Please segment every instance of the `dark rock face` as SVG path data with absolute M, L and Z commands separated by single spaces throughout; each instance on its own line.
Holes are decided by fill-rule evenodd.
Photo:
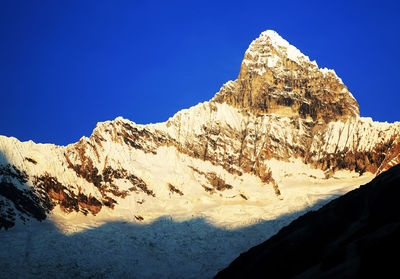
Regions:
M 20 218 L 24 222 L 26 219 L 26 217 L 32 217 L 40 221 L 46 219 L 46 212 L 49 212 L 50 208 L 45 206 L 40 199 L 33 191 L 27 190 L 20 190 L 12 183 L 1 181 L 0 184 L 0 196 L 5 199 L 0 199 L 0 229 L 9 229 L 15 225 L 16 218 Z
M 141 125 L 120 118 L 98 124 L 89 138 L 82 138 L 79 142 L 65 146 L 41 146 L 36 153 L 47 156 L 37 156 L 29 143 L 22 143 L 0 136 L 0 148 L 6 150 L 16 166 L 0 161 L 0 180 L 15 186 L 16 190 L 32 189 L 32 198 L 38 197 L 45 211 L 58 205 L 64 213 L 78 212 L 95 215 L 106 208 L 114 209 L 120 199 L 133 198 L 139 204 L 144 203 L 144 197 L 155 200 L 163 198 L 163 193 L 157 192 L 160 186 L 152 184 L 152 179 L 131 167 L 131 162 L 139 152 L 149 157 L 163 156 L 162 149 L 209 163 L 214 167 L 222 167 L 228 176 L 245 177 L 249 175 L 254 176 L 261 182 L 272 187 L 277 197 L 281 196 L 279 185 L 280 175 L 279 171 L 272 172 L 273 159 L 284 162 L 300 159 L 307 166 L 324 171 L 326 178 L 330 178 L 339 170 L 355 171 L 361 175 L 367 172 L 379 174 L 400 162 L 400 123 L 387 124 L 370 121 L 359 117 L 358 104 L 341 80 L 332 70 L 322 69 L 272 31 L 265 31 L 250 46 L 245 54 L 238 78 L 225 84 L 212 100 L 179 112 L 164 123 Z M 236 190 L 235 184 L 217 171 L 194 169 L 195 173 L 193 178 L 208 194 L 222 197 Z M 164 181 L 170 193 L 185 198 L 192 194 L 183 187 Z M 16 209 L 9 198 L 0 195 L 0 204 L 3 216 L 11 216 L 10 212 Z M 176 159 L 176 163 L 191 168 L 186 162 Z M 245 201 L 252 196 L 237 192 Z M 53 162 L 51 168 L 46 160 Z M 150 171 L 149 176 L 156 175 Z
M 23 223 L 30 217 L 34 218 L 40 221 L 46 219 L 46 213 L 50 211 L 51 208 L 31 189 L 18 189 L 17 184 L 25 184 L 28 180 L 28 175 L 13 165 L 8 164 L 4 166 L 0 166 L 0 178 L 1 176 L 0 185 L 0 229 L 7 229 L 13 227 L 17 219 L 21 219 Z
M 232 185 L 226 184 L 225 180 L 218 176 L 216 173 L 212 172 L 205 173 L 193 167 L 190 168 L 195 171 L 198 175 L 202 176 L 208 181 L 207 185 L 202 184 L 202 186 L 205 190 L 211 194 L 218 193 L 215 191 L 222 191 L 232 189 L 233 187 Z
M 215 101 L 222 103 L 224 102 L 238 108 L 250 111 L 256 115 L 260 115 L 268 113 L 275 113 L 286 116 L 300 117 L 305 119 L 310 118 L 316 121 L 330 122 L 358 116 L 358 105 L 355 100 L 348 96 L 330 90 L 331 83 L 339 82 L 331 78 L 326 78 L 321 75 L 317 78 L 307 80 L 305 77 L 300 80 L 290 77 L 285 77 L 283 80 L 277 79 L 274 73 L 269 71 L 270 77 L 246 75 L 247 76 L 240 75 L 235 87 L 215 97 Z M 335 90 L 347 89 L 343 84 Z M 246 67 L 242 67 L 242 71 L 246 71 Z M 290 83 L 290 88 L 284 85 Z
M 60 205 L 61 210 L 67 213 L 75 211 L 77 212 L 80 211 L 86 215 L 89 211 L 94 215 L 100 212 L 102 205 L 96 198 L 91 196 L 92 195 L 87 196 L 83 194 L 79 191 L 78 196 L 71 190 L 75 187 L 69 185 L 67 186 L 62 185 L 56 178 L 51 176 L 46 172 L 43 176 L 35 177 L 34 182 L 35 188 L 42 198 L 46 203 L 50 209 L 53 209 L 56 205 Z
M 4 166 L 0 166 L 0 229 L 8 229 L 14 226 L 19 218 L 24 224 L 26 220 L 31 218 L 41 221 L 46 219 L 46 215 L 58 205 L 63 212 L 67 213 L 76 212 L 80 212 L 86 215 L 90 213 L 94 215 L 98 214 L 104 206 L 113 209 L 117 203 L 115 197 L 125 198 L 133 192 L 137 194 L 141 191 L 152 197 L 156 197 L 152 190 L 148 189 L 147 185 L 141 178 L 129 173 L 124 169 L 114 169 L 109 166 L 105 167 L 101 173 L 93 166 L 93 162 L 82 153 L 81 158 L 82 165 L 73 165 L 65 155 L 68 167 L 73 169 L 78 175 L 96 187 L 101 196 L 100 200 L 90 194 L 85 193 L 81 186 L 68 185 L 64 185 L 55 177 L 46 172 L 40 175 L 31 177 L 25 172 L 10 164 Z M 114 179 L 125 179 L 133 185 L 127 190 L 122 191 L 114 183 Z M 32 183 L 33 187 L 27 186 L 28 182 Z
M 331 202 L 316 212 L 310 212 L 294 221 L 270 239 L 242 254 L 227 268 L 218 273 L 215 278 L 397 278 L 400 273 L 397 266 L 397 254 L 400 248 L 400 204 L 398 200 L 400 193 L 400 165 L 397 165 L 379 176 L 369 183 Z
M 218 102 L 225 102 L 235 107 L 249 111 L 255 114 L 276 113 L 281 115 L 308 118 L 318 121 L 328 122 L 351 118 L 359 116 L 358 104 L 346 87 L 333 71 L 325 69 L 319 69 L 315 62 L 311 62 L 308 58 L 298 51 L 295 56 L 288 54 L 295 49 L 282 39 L 279 35 L 272 31 L 267 31 L 262 33 L 260 37 L 253 41 L 245 54 L 238 79 L 229 86 L 223 87 L 220 93 L 213 99 Z

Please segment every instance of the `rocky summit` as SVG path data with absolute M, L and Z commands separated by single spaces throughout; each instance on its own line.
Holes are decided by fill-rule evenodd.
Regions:
M 116 220 L 137 224 L 149 224 L 164 216 L 179 221 L 203 218 L 211 225 L 220 228 L 238 228 L 288 215 L 286 219 L 269 231 L 274 232 L 299 214 L 365 183 L 400 161 L 400 123 L 382 123 L 360 116 L 357 101 L 333 70 L 321 68 L 275 32 L 268 29 L 251 43 L 244 56 L 237 79 L 224 84 L 211 100 L 178 112 L 166 122 L 154 124 L 140 125 L 121 117 L 97 124 L 89 138 L 82 137 L 79 142 L 64 146 L 23 142 L 11 137 L 0 136 L 0 229 L 12 231 L 13 227 L 49 219 L 66 233 L 82 230 L 97 222 Z M 199 268 L 192 267 L 191 274 L 211 276 L 247 247 L 241 246 L 235 253 L 227 252 L 212 263 L 200 262 L 211 266 L 206 273 Z
M 269 30 L 262 33 L 259 38 L 253 41 L 246 52 L 241 67 L 240 73 L 237 80 L 224 86 L 214 100 L 221 103 L 225 102 L 234 107 L 247 110 L 255 115 L 261 115 L 274 113 L 278 115 L 306 119 L 326 123 L 339 120 L 345 121 L 360 116 L 357 102 L 342 81 L 333 70 L 319 69 L 315 61 L 311 61 L 296 48 L 283 39 L 274 31 Z

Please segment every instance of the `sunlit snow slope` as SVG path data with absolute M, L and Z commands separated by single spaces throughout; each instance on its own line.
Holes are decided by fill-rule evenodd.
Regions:
M 98 123 L 90 138 L 83 137 L 79 142 L 65 146 L 21 142 L 14 138 L 0 136 L 0 228 L 8 229 L 48 217 L 65 233 L 71 233 L 116 220 L 141 224 L 149 224 L 163 216 L 179 221 L 201 218 L 211 225 L 222 229 L 242 227 L 265 220 L 273 220 L 284 214 L 298 212 L 342 194 L 369 181 L 377 174 L 400 162 L 400 123 L 381 123 L 360 117 L 357 102 L 333 70 L 319 69 L 317 64 L 273 31 L 268 30 L 253 41 L 245 54 L 237 80 L 225 83 L 213 99 L 177 113 L 164 123 L 141 125 L 119 117 L 112 121 Z M 237 256 L 226 253 L 219 267 L 223 266 Z M 212 276 L 219 269 L 211 268 L 207 276 Z M 205 276 L 198 267 L 199 275 Z

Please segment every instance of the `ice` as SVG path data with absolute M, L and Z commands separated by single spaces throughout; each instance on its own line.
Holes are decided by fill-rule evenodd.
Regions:
M 327 181 L 321 178 L 310 178 L 311 173 L 320 176 L 298 161 L 288 163 L 272 161 L 271 164 L 285 172 L 294 174 L 279 181 L 284 200 L 273 199 L 262 196 L 253 198 L 249 203 L 239 199 L 217 203 L 207 199 L 197 201 L 195 206 L 180 209 L 178 200 L 170 201 L 171 205 L 161 203 L 158 215 L 149 208 L 149 214 L 145 215 L 145 222 L 135 222 L 126 215 L 136 213 L 118 209 L 114 216 L 105 214 L 97 216 L 67 215 L 56 209 L 49 220 L 42 223 L 34 221 L 25 226 L 18 226 L 8 232 L 0 231 L 0 278 L 92 278 L 211 278 L 234 259 L 249 248 L 266 240 L 303 213 L 320 207 L 331 199 L 346 192 L 371 179 L 371 176 L 353 178 L 353 174 L 344 172 L 334 179 Z M 163 153 L 162 157 L 171 156 Z M 249 189 L 246 193 L 254 191 Z
M 381 123 L 361 117 L 311 125 L 313 120 L 307 120 L 269 113 L 255 115 L 248 111 L 211 100 L 180 111 L 165 122 L 145 125 L 140 125 L 122 117 L 97 124 L 90 138 L 82 137 L 79 143 L 86 147 L 84 154 L 100 172 L 108 166 L 114 169 L 124 168 L 130 174 L 140 177 L 156 195 L 152 196 L 139 191 L 133 192 L 125 198 L 115 197 L 115 209 L 105 207 L 95 216 L 75 212 L 67 214 L 57 206 L 43 224 L 29 219 L 24 227 L 19 221 L 10 231 L 0 231 L 0 277 L 23 278 L 210 278 L 248 248 L 265 240 L 298 216 L 323 204 L 371 180 L 376 175 L 368 172 L 361 174 L 346 170 L 335 171 L 329 179 L 324 171 L 310 164 L 295 151 L 307 149 L 315 161 L 321 156 L 343 152 L 371 152 L 379 145 L 399 142 L 400 123 Z M 46 173 L 55 177 L 77 195 L 80 190 L 101 200 L 102 196 L 98 188 L 68 167 L 65 157 L 71 150 L 70 159 L 77 164 L 82 164 L 83 155 L 75 149 L 75 144 L 64 146 L 20 141 L 0 135 L 0 165 L 11 164 L 28 173 L 31 179 L 25 184 L 16 187 L 34 187 L 32 178 Z M 270 45 L 286 57 L 326 76 L 338 78 L 333 70 L 321 69 L 306 56 L 270 29 L 251 44 L 245 55 L 244 66 L 262 75 L 270 68 L 279 69 L 282 65 L 281 57 L 269 51 Z M 245 171 L 235 164 L 239 153 L 251 162 L 263 163 L 275 182 L 263 182 L 252 170 L 250 162 Z M 233 187 L 222 191 L 208 192 L 202 187 L 208 182 L 202 173 L 213 173 Z M 191 148 L 212 142 L 216 161 L 208 160 L 202 154 L 190 155 Z M 132 185 L 123 177 L 114 181 L 119 190 L 128 190 Z M 239 81 L 227 81 L 218 94 L 234 90 Z M 266 158 L 259 156 L 268 148 L 274 148 L 276 158 Z M 400 162 L 398 155 L 387 159 L 389 165 Z M 140 141 L 140 147 L 128 145 L 125 139 Z M 170 192 L 169 183 L 182 192 L 183 196 Z M 124 127 L 137 131 L 140 136 L 128 135 Z M 226 165 L 238 168 L 242 175 L 227 170 Z M 34 158 L 37 164 L 28 163 L 25 158 Z M 295 92 L 284 92 L 285 96 L 294 96 Z M 276 194 L 273 186 L 279 187 L 280 195 Z M 344 88 L 341 93 L 349 92 Z M 144 219 L 138 222 L 138 216 Z

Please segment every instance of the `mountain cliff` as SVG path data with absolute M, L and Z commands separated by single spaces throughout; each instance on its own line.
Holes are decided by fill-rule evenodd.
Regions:
M 98 124 L 89 138 L 83 137 L 79 142 L 65 146 L 21 142 L 14 138 L 0 136 L 0 228 L 9 228 L 19 221 L 25 222 L 31 218 L 42 220 L 48 215 L 63 216 L 74 214 L 121 218 L 139 222 L 170 214 L 181 215 L 204 214 L 216 222 L 223 220 L 228 223 L 244 222 L 249 215 L 255 218 L 268 218 L 309 206 L 320 199 L 311 195 L 342 193 L 348 190 L 342 182 L 348 182 L 355 187 L 400 162 L 400 123 L 380 123 L 360 116 L 357 102 L 342 81 L 333 70 L 323 69 L 276 33 L 269 30 L 252 42 L 245 53 L 238 78 L 224 84 L 213 99 L 181 111 L 163 123 L 140 125 L 120 117 Z M 293 182 L 303 185 L 320 185 L 296 191 L 292 186 Z M 254 205 L 263 209 L 254 211 Z M 331 185 L 322 189 L 321 184 Z M 249 212 L 239 214 L 245 208 Z M 271 206 L 275 209 L 266 213 Z

